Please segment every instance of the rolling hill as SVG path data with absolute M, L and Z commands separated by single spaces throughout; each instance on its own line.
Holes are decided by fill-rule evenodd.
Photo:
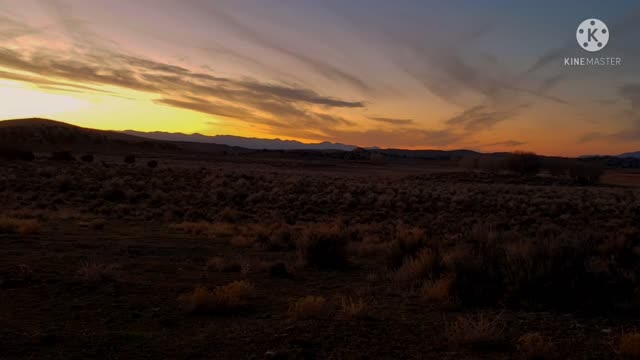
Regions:
M 33 151 L 71 151 L 75 152 L 86 151 L 107 151 L 111 152 L 128 151 L 135 149 L 141 149 L 159 151 L 174 151 L 180 148 L 175 144 L 147 139 L 112 131 L 107 131 L 84 128 L 57 121 L 36 118 L 22 119 L 0 121 L 0 143 L 4 147 L 18 148 Z
M 630 152 L 618 155 L 617 157 L 628 158 L 636 158 L 640 159 L 640 151 L 635 151 L 637 152 Z
M 256 150 L 332 150 L 351 151 L 357 146 L 338 143 L 325 142 L 308 144 L 293 140 L 271 139 L 251 138 L 227 135 L 221 135 L 209 136 L 196 133 L 192 134 L 160 132 L 142 132 L 130 130 L 122 131 L 122 133 L 129 135 L 157 140 L 169 141 L 186 142 L 206 143 L 217 144 Z

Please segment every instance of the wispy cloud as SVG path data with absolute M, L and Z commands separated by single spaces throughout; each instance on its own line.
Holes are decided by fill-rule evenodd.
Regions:
M 620 114 L 624 118 L 629 118 L 631 122 L 628 127 L 622 130 L 614 132 L 592 132 L 582 135 L 578 140 L 582 143 L 586 143 L 596 141 L 617 141 L 637 143 L 640 144 L 640 84 L 636 83 L 626 83 L 619 87 L 618 92 L 622 99 L 629 104 L 630 109 L 624 111 Z
M 528 143 L 526 142 L 514 140 L 505 140 L 507 141 L 503 141 L 486 144 L 487 147 L 515 147 L 525 145 Z
M 295 60 L 329 79 L 341 82 L 350 86 L 363 92 L 369 93 L 373 91 L 374 87 L 362 78 L 343 69 L 339 66 L 320 58 L 309 55 L 303 51 L 299 51 L 295 50 L 294 44 L 286 44 L 271 37 L 265 33 L 259 31 L 241 20 L 236 16 L 224 10 L 222 6 L 201 3 L 200 5 L 204 11 L 218 22 L 224 23 L 226 28 L 232 29 L 237 33 L 257 45 L 285 55 Z
M 465 135 L 449 129 L 433 130 L 427 130 L 416 128 L 398 128 L 388 130 L 376 129 L 364 130 L 328 131 L 326 140 L 339 138 L 344 139 L 343 142 L 365 146 L 369 146 L 381 144 L 385 144 L 389 147 L 403 148 L 410 147 L 435 148 L 448 146 L 459 143 L 465 139 Z
M 489 129 L 499 123 L 515 116 L 522 110 L 527 108 L 530 104 L 523 104 L 503 110 L 494 110 L 484 105 L 480 105 L 474 106 L 453 117 L 446 121 L 447 124 L 453 126 L 462 126 L 468 131 L 477 131 Z
M 369 119 L 374 121 L 395 125 L 411 125 L 415 123 L 414 120 L 410 119 L 401 119 L 385 117 L 369 117 Z

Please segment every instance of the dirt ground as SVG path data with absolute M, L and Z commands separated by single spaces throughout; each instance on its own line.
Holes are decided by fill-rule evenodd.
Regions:
M 464 291 L 447 289 L 444 297 L 431 296 L 437 280 L 451 275 L 444 265 L 432 265 L 426 273 L 418 255 L 403 258 L 399 269 L 386 265 L 394 241 L 404 244 L 401 234 L 424 230 L 429 239 L 427 247 L 442 255 L 443 264 L 469 230 L 491 223 L 487 238 L 520 236 L 513 244 L 528 240 L 537 245 L 544 236 L 561 239 L 575 233 L 596 240 L 598 250 L 585 255 L 584 262 L 606 259 L 607 272 L 601 289 L 638 294 L 638 225 L 640 217 L 640 192 L 634 188 L 615 186 L 576 187 L 542 178 L 524 180 L 424 167 L 345 164 L 294 164 L 237 162 L 213 163 L 172 159 L 162 160 L 158 169 L 148 169 L 142 161 L 127 167 L 107 159 L 107 164 L 3 163 L 0 179 L 0 263 L 0 359 L 535 359 L 618 359 L 634 356 L 620 346 L 623 337 L 640 329 L 636 298 L 605 299 L 597 305 L 625 303 L 621 310 L 592 308 L 513 289 L 533 275 L 524 275 L 500 289 L 500 297 L 488 304 L 471 302 Z M 238 304 L 194 300 L 198 306 L 185 306 L 184 296 L 201 287 L 211 291 L 240 280 L 252 287 Z M 344 252 L 309 246 L 315 232 L 333 234 L 333 223 L 348 242 Z M 316 250 L 323 256 L 345 256 L 345 266 L 309 257 Z M 323 298 L 320 306 L 294 306 L 308 296 Z M 576 286 L 585 302 L 598 295 Z

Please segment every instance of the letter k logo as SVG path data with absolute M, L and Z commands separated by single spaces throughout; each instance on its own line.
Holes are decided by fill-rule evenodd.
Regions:
M 602 50 L 608 43 L 610 36 L 609 29 L 605 23 L 597 19 L 592 18 L 583 21 L 578 27 L 576 31 L 576 39 L 579 45 L 585 50 L 591 52 L 596 52 Z

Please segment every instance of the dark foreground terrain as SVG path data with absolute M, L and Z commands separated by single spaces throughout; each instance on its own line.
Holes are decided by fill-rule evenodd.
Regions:
M 395 166 L 352 162 L 286 163 L 271 161 L 208 161 L 159 159 L 159 167 L 149 168 L 145 159 L 126 165 L 121 158 L 96 158 L 94 162 L 37 160 L 33 162 L 0 162 L 0 359 L 604 359 L 639 358 L 640 349 L 640 189 L 629 186 L 579 186 L 542 176 L 526 178 L 421 166 Z M 629 185 L 634 176 L 611 175 Z

